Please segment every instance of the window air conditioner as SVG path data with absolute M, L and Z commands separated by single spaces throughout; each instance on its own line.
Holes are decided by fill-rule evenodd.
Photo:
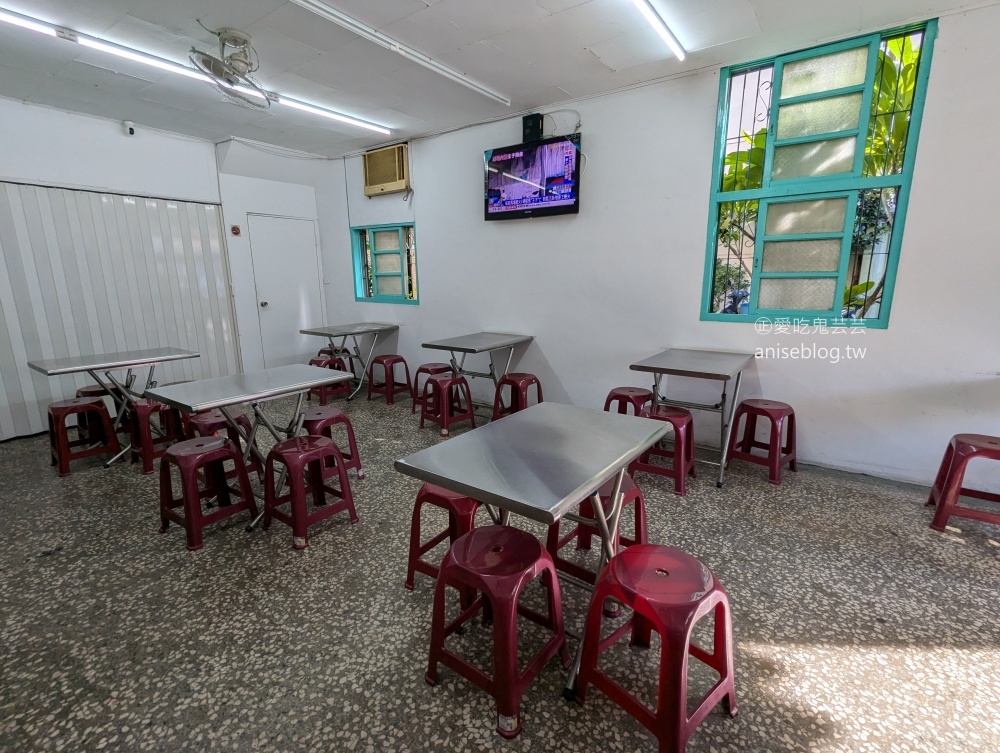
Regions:
M 400 144 L 363 153 L 364 173 L 364 192 L 367 197 L 409 190 L 408 152 L 406 144 Z

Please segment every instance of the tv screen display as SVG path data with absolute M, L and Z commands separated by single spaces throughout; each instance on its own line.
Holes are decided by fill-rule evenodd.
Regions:
M 580 134 L 573 134 L 485 151 L 485 220 L 511 219 L 579 213 Z

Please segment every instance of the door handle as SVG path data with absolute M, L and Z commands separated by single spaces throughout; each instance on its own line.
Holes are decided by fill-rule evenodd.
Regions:
M 266 301 L 261 301 L 260 303 L 260 307 L 262 308 L 266 308 L 268 306 L 268 302 Z

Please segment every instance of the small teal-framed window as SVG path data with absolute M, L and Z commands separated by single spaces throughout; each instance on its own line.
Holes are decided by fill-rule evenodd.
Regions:
M 724 321 L 754 321 L 759 318 L 864 319 L 866 327 L 887 327 L 936 27 L 935 21 L 863 37 L 722 70 L 701 319 Z
M 355 300 L 388 303 L 418 304 L 419 300 L 417 282 L 415 228 L 413 224 L 351 227 L 355 279 Z

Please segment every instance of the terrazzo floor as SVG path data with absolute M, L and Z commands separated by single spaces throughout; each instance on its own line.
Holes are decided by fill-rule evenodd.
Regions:
M 403 590 L 410 513 L 419 482 L 394 472 L 392 461 L 441 440 L 433 428 L 420 430 L 407 400 L 392 406 L 360 400 L 344 404 L 359 437 L 366 478 L 352 481 L 359 524 L 341 514 L 312 529 L 308 551 L 292 551 L 290 530 L 278 522 L 267 532 L 244 533 L 244 514 L 208 529 L 202 551 L 187 552 L 180 527 L 158 534 L 157 482 L 124 463 L 104 471 L 97 460 L 79 461 L 68 478 L 60 479 L 48 464 L 47 437 L 33 437 L 0 444 L 0 627 L 0 751 L 532 751 L 656 751 L 652 736 L 593 688 L 583 709 L 561 698 L 564 670 L 552 660 L 523 695 L 523 734 L 511 742 L 495 736 L 492 700 L 442 666 L 437 688 L 424 684 L 433 582 L 419 574 L 414 592 Z M 733 464 L 725 490 L 716 490 L 708 465 L 680 499 L 666 478 L 637 474 L 647 504 L 651 542 L 678 546 L 710 566 L 731 595 L 734 621 L 736 682 L 740 715 L 732 720 L 716 708 L 690 738 L 688 751 L 1000 751 L 1000 529 L 960 520 L 945 534 L 930 531 L 925 489 L 806 467 L 772 487 L 762 467 Z M 611 653 L 617 674 L 651 699 L 657 652 L 630 649 L 625 641 Z M 489 632 L 477 624 L 456 638 L 464 650 L 489 662 Z M 564 584 L 567 627 L 580 625 L 588 595 Z M 522 638 L 528 650 L 544 638 L 525 627 Z M 267 406 L 276 417 L 292 408 L 287 399 Z M 541 535 L 542 529 L 522 519 L 514 522 Z

